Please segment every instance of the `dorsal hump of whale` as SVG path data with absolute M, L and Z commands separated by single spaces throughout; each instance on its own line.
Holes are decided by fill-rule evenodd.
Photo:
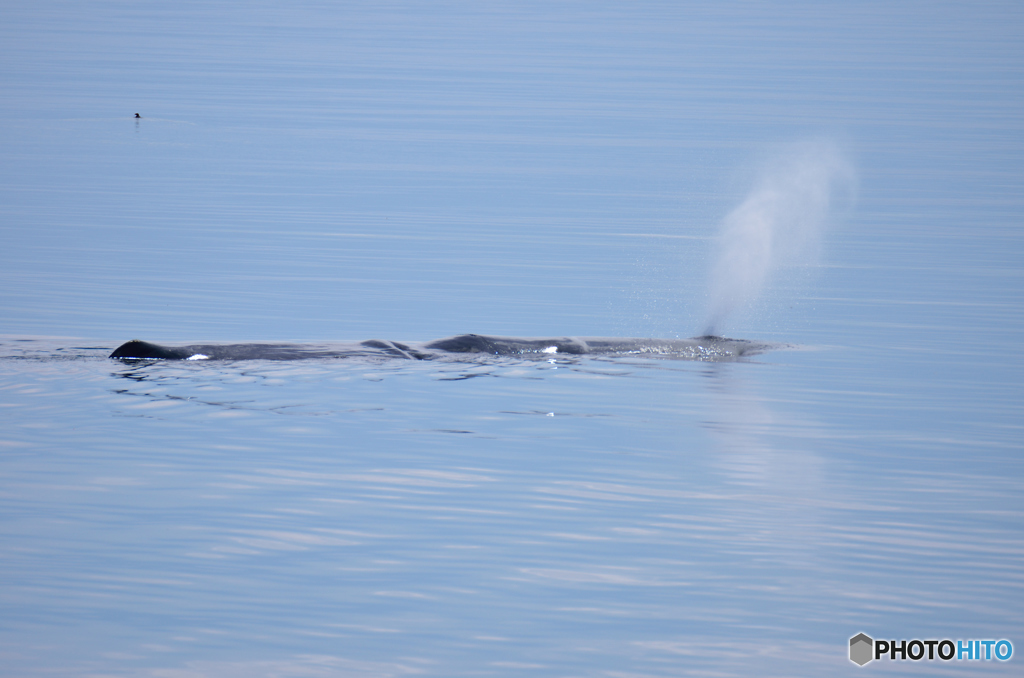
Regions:
M 166 347 L 139 340 L 131 340 L 118 347 L 109 357 L 114 358 L 137 359 L 153 359 L 184 360 L 191 356 L 192 352 L 183 348 Z

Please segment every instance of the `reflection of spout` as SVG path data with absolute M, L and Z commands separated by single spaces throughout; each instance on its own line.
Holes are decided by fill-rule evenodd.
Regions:
M 707 386 L 709 415 L 703 424 L 719 442 L 716 464 L 729 483 L 745 486 L 748 491 L 736 496 L 729 509 L 738 528 L 737 541 L 748 545 L 757 544 L 758 557 L 770 556 L 794 564 L 809 564 L 821 534 L 819 507 L 823 504 L 821 462 L 816 454 L 798 445 L 803 438 L 795 438 L 789 432 L 811 428 L 804 424 L 789 420 L 743 378 L 750 374 L 749 369 L 736 370 L 737 365 L 710 364 L 702 372 Z
M 778 454 L 768 439 L 771 431 L 777 426 L 777 416 L 761 398 L 747 388 L 736 373 L 727 369 L 717 369 L 719 365 L 712 365 L 703 372 L 710 393 L 711 417 L 703 424 L 715 433 L 721 444 L 721 463 L 733 482 L 750 485 L 765 485 L 770 483 Z

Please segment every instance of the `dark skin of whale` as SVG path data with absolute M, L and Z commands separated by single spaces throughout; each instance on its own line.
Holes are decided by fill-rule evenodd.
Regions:
M 546 358 L 555 355 L 651 355 L 693 360 L 729 360 L 759 354 L 780 346 L 765 343 L 709 336 L 686 339 L 646 339 L 589 337 L 535 338 L 518 338 L 465 334 L 423 343 L 405 343 L 381 340 L 350 342 L 295 344 L 261 343 L 239 344 L 203 344 L 180 346 L 165 346 L 138 340 L 127 341 L 112 352 L 110 358 L 125 360 L 291 360 L 322 358 L 368 357 L 422 360 L 450 359 L 462 357 L 511 356 Z

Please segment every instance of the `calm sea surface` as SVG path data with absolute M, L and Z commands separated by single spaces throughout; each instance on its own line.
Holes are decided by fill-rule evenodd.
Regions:
M 1019 675 L 1024 652 L 1024 7 L 1017 3 L 234 3 L 8 2 L 0 17 L 0 675 L 140 678 L 474 676 L 628 676 Z M 789 147 L 827 140 L 857 173 L 825 225 L 820 256 L 778 272 L 766 293 L 731 317 L 724 334 L 796 346 L 727 364 L 615 355 L 448 362 L 377 360 L 122 363 L 105 357 L 121 342 L 429 340 L 450 335 L 688 337 L 704 331 L 719 224 L 746 197 L 758 168 Z M 879 661 L 861 669 L 847 659 L 849 639 L 861 631 L 877 639 L 1009 639 L 1016 650 L 1010 661 Z

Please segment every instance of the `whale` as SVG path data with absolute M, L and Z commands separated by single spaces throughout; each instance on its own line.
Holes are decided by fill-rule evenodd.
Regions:
M 426 342 L 401 342 L 375 339 L 357 342 L 302 343 L 267 343 L 162 345 L 136 339 L 123 343 L 110 354 L 110 358 L 125 361 L 160 360 L 169 361 L 235 361 L 262 360 L 281 361 L 311 359 L 354 358 L 390 358 L 412 360 L 476 360 L 494 357 L 516 357 L 528 359 L 549 359 L 560 356 L 644 356 L 706 361 L 727 361 L 745 358 L 783 347 L 784 345 L 714 336 L 705 336 L 686 339 L 655 339 L 587 337 L 524 338 L 463 334 Z

